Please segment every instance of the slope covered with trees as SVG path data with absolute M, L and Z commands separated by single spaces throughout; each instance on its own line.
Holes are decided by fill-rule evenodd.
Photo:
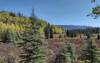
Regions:
M 32 10 L 32 16 L 28 17 L 27 17 L 20 13 L 16 13 L 5 11 L 0 11 L 0 42 L 4 44 L 11 44 L 15 45 L 12 47 L 14 48 L 14 46 L 19 48 L 22 50 L 21 54 L 17 57 L 21 59 L 20 60 L 16 60 L 15 56 L 12 53 L 12 57 L 8 52 L 7 55 L 7 56 L 11 57 L 6 60 L 2 60 L 1 56 L 0 58 L 0 62 L 5 63 L 50 63 L 78 63 L 79 60 L 79 63 L 99 63 L 100 61 L 100 56 L 99 58 L 100 53 L 100 49 L 96 44 L 95 46 L 93 45 L 97 43 L 96 42 L 96 40 L 100 40 L 96 38 L 94 42 L 88 40 L 92 40 L 95 38 L 91 39 L 91 34 L 96 33 L 98 34 L 99 28 L 93 29 L 89 29 L 79 30 L 81 29 L 75 30 L 65 30 L 61 28 L 56 26 L 49 23 L 44 20 L 40 19 L 34 15 L 34 10 Z M 70 39 L 66 38 L 66 36 L 69 37 L 74 37 L 78 35 L 78 34 L 82 34 L 87 35 L 87 39 L 83 39 L 79 38 L 75 39 Z M 61 40 L 57 38 L 58 39 L 53 39 L 55 35 L 59 35 L 58 36 L 60 39 L 64 33 L 64 35 L 65 37 L 63 37 L 64 41 Z M 54 53 L 55 55 L 55 57 L 51 57 L 51 59 L 48 58 L 53 55 Z M 100 36 L 97 37 L 100 38 Z M 7 47 L 6 45 L 5 47 Z M 8 48 L 9 50 L 9 47 Z M 52 61 L 49 61 L 50 60 Z
M 24 15 L 20 13 L 16 14 L 12 12 L 4 11 L 0 11 L 0 42 L 5 43 L 12 43 L 16 45 L 14 46 L 20 47 L 23 51 L 23 52 L 20 56 L 21 59 L 20 59 L 19 63 L 47 63 L 48 61 L 48 53 L 49 55 L 48 43 L 45 39 L 45 37 L 52 38 L 53 38 L 53 34 L 59 33 L 57 34 L 59 34 L 63 32 L 63 30 L 62 29 L 50 24 L 47 22 L 43 20 L 36 17 L 35 18 L 34 12 L 31 17 L 22 16 Z M 15 60 L 13 59 L 13 63 L 16 63 L 14 62 Z M 4 61 L 8 63 L 10 61 Z M 48 36 L 45 35 L 48 34 Z M 49 36 L 51 37 L 48 37 Z

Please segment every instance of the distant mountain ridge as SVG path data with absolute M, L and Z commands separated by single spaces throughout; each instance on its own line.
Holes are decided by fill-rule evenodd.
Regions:
M 55 26 L 61 27 L 61 28 L 70 30 L 81 29 L 91 28 L 95 28 L 97 27 L 87 26 L 75 25 L 57 25 Z

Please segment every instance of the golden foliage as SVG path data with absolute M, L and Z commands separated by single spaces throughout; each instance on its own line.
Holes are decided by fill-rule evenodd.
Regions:
M 18 31 L 19 32 L 24 31 L 24 27 L 16 24 L 7 24 L 9 23 L 6 24 L 2 22 L 0 22 L 0 31 L 5 31 L 3 30 L 9 29 L 13 31 Z
M 53 27 L 52 29 L 54 33 L 58 33 L 58 34 L 63 32 L 63 30 L 61 28 L 57 27 Z

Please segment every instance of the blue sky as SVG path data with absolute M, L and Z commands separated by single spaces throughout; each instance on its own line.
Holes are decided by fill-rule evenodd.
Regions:
M 35 10 L 35 12 L 36 16 L 49 22 L 52 24 L 56 24 L 69 25 L 80 25 L 95 26 L 99 26 L 100 28 L 100 18 L 96 19 L 95 20 L 90 17 L 85 16 L 89 13 L 90 13 L 91 9 L 91 6 L 92 8 L 93 4 L 91 4 L 90 0 L 0 0 L 0 10 L 4 10 L 16 12 L 22 12 L 24 15 L 29 16 L 31 15 L 31 11 L 33 7 Z M 99 5 L 100 1 L 100 0 L 97 1 Z

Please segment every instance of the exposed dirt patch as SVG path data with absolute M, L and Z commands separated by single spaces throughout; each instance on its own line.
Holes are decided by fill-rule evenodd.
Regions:
M 20 48 L 11 43 L 6 43 L 8 44 L 4 43 L 0 43 L 0 60 L 1 58 L 4 62 L 5 63 L 11 62 L 10 63 L 18 62 L 20 59 L 19 57 L 22 51 Z

